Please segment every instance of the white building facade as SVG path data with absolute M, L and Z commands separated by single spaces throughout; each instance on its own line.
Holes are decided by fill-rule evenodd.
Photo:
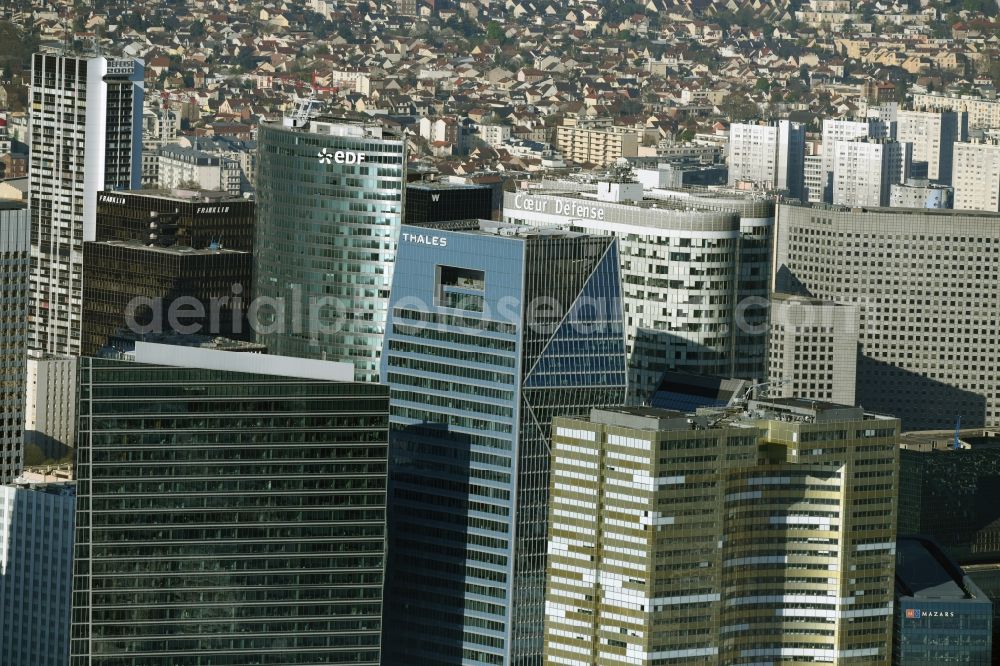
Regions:
M 750 186 L 755 189 L 772 190 L 785 190 L 791 198 L 801 198 L 803 190 L 805 137 L 805 126 L 785 119 L 768 124 L 753 124 L 733 123 L 730 128 L 728 185 L 733 186 Z
M 82 242 L 95 239 L 97 192 L 141 187 L 141 156 L 144 65 L 140 61 L 38 53 L 33 56 L 32 69 L 30 129 L 31 145 L 29 168 L 32 227 L 32 301 L 29 316 L 29 348 L 50 353 L 79 353 L 82 305 Z
M 855 207 L 870 206 L 889 206 L 891 186 L 905 181 L 905 174 L 909 172 L 911 145 L 888 139 L 859 139 L 852 141 L 840 141 L 836 143 L 836 158 L 834 166 L 833 204 Z
M 1000 212 L 1000 143 L 990 142 L 956 143 L 954 147 L 955 160 L 954 189 L 954 209 Z

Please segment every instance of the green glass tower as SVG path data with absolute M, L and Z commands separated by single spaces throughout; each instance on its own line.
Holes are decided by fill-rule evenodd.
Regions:
M 77 452 L 78 498 L 74 569 L 71 662 L 75 666 L 176 666 L 346 663 L 373 666 L 379 665 L 385 537 L 385 498 L 388 395 L 384 386 L 321 378 L 324 366 L 351 377 L 351 366 L 313 361 L 298 377 L 284 374 L 302 370 L 300 360 L 138 343 L 135 357 L 141 361 L 151 348 L 179 367 L 83 357 L 80 368 L 80 438 Z
M 258 135 L 259 151 L 257 184 L 256 297 L 261 305 L 257 337 L 272 353 L 353 363 L 358 381 L 377 381 L 390 285 L 403 210 L 406 160 L 405 140 L 374 125 L 320 116 L 312 119 L 287 119 L 282 123 L 261 124 Z

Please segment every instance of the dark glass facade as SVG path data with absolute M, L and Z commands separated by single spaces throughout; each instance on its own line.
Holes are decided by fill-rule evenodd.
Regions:
M 236 372 L 157 366 L 83 357 L 80 369 L 80 437 L 77 452 L 78 498 L 74 571 L 71 664 L 77 666 L 230 666 L 280 664 L 346 664 L 376 666 L 380 661 L 381 604 L 384 562 L 387 413 L 387 389 L 379 385 L 310 380 Z
M 991 662 L 992 634 L 992 603 L 983 591 L 931 540 L 917 537 L 906 537 L 897 540 L 896 593 L 894 628 L 894 666 L 937 666 L 941 664 L 962 664 L 970 666 L 988 666 Z
M 473 219 L 491 219 L 493 191 L 491 187 L 434 182 L 436 183 L 412 183 L 407 186 L 404 224 L 417 225 L 433 222 Z
M 246 316 L 252 284 L 252 253 L 231 250 L 194 249 L 187 247 L 150 247 L 140 243 L 102 242 L 85 242 L 84 247 L 84 300 L 82 346 L 84 354 L 95 355 L 107 345 L 115 345 L 124 340 L 133 340 L 145 333 L 172 331 L 217 335 L 238 339 L 253 340 L 254 336 Z
M 392 666 L 458 664 L 541 664 L 543 628 L 550 427 L 555 414 L 587 414 L 592 406 L 624 404 L 626 380 L 618 253 L 616 239 L 474 221 L 402 227 L 383 361 L 383 381 L 391 386 L 390 572 L 387 581 L 387 664 Z
M 204 248 L 214 243 L 228 249 L 252 252 L 254 239 L 255 205 L 253 201 L 212 193 L 207 193 L 189 198 L 175 196 L 168 192 L 141 193 L 127 192 L 101 192 L 97 198 L 96 241 L 114 241 L 149 240 L 164 244 Z M 160 242 L 168 238 L 170 243 Z

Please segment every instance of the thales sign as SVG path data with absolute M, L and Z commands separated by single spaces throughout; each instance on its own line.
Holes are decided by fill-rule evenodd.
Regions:
M 447 247 L 448 238 L 443 237 L 426 235 L 422 234 L 401 233 L 403 242 L 440 247 Z

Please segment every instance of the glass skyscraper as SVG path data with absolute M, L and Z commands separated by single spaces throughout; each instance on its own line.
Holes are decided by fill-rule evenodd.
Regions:
M 943 663 L 982 666 L 991 665 L 993 605 L 990 599 L 933 540 L 921 537 L 905 537 L 897 540 L 895 583 L 897 588 L 894 618 L 894 666 L 936 666 Z
M 349 365 L 311 361 L 306 375 L 285 376 L 301 366 L 301 360 L 231 352 L 176 348 L 139 342 L 135 354 L 141 362 L 151 348 L 181 367 L 91 358 L 81 358 L 77 525 L 74 570 L 71 663 L 75 666 L 227 666 L 281 664 L 379 665 L 384 561 L 387 418 L 387 388 L 378 385 L 334 380 L 353 373 Z M 337 371 L 322 379 L 327 367 Z
M 615 238 L 473 220 L 402 227 L 383 358 L 383 382 L 390 384 L 390 566 L 387 581 L 386 664 L 540 664 L 542 645 L 550 425 L 554 415 L 587 413 L 591 406 L 623 404 L 625 396 L 626 372 L 618 249 Z
M 377 126 L 322 117 L 287 119 L 281 124 L 261 124 L 258 134 L 256 296 L 261 304 L 259 338 L 275 354 L 350 362 L 355 366 L 358 381 L 377 381 L 392 270 L 403 209 L 406 161 L 405 140 Z
M 20 202 L 0 201 L 0 299 L 5 315 L 0 320 L 0 406 L 4 417 L 0 425 L 0 484 L 10 482 L 20 474 L 22 468 L 25 418 L 26 369 L 25 353 L 27 333 L 26 322 L 29 304 L 30 250 L 30 222 L 28 209 Z

